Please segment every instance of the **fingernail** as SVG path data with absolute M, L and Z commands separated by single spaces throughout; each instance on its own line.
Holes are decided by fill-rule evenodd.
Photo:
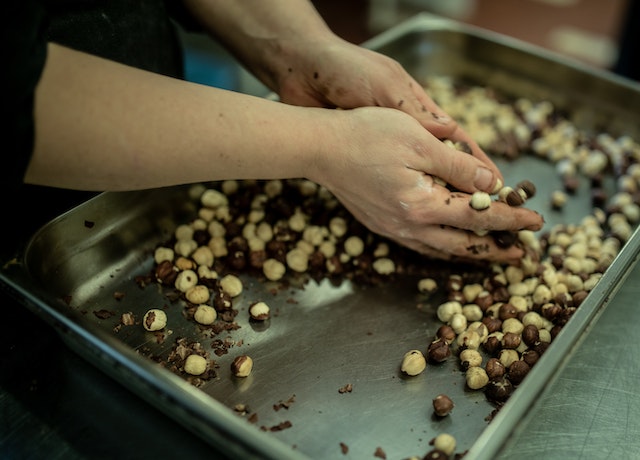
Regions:
M 436 122 L 444 125 L 448 124 L 451 120 L 451 118 L 445 115 L 440 115 L 436 113 L 432 112 L 431 114 L 433 118 Z
M 474 185 L 477 189 L 485 191 L 492 190 L 492 185 L 494 182 L 494 176 L 492 172 L 488 169 L 483 167 L 479 167 L 476 171 L 474 181 Z

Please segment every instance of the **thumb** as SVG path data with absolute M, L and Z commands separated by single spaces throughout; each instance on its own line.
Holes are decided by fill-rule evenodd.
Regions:
M 434 154 L 429 157 L 430 166 L 426 170 L 430 174 L 438 177 L 459 190 L 469 193 L 477 191 L 481 191 L 489 193 L 494 193 L 503 185 L 500 177 L 484 162 L 473 156 L 450 147 L 441 142 L 437 142 L 433 151 Z

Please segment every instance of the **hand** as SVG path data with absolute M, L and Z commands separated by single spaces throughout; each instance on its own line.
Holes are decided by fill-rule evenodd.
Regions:
M 503 178 L 498 168 L 469 135 L 431 99 L 420 84 L 395 60 L 381 54 L 344 41 L 337 37 L 333 39 L 307 43 L 303 55 L 310 58 L 296 62 L 297 66 L 292 66 L 292 71 L 281 75 L 279 94 L 283 102 L 295 105 L 342 108 L 347 109 L 371 106 L 394 108 L 409 114 L 438 139 L 448 139 L 465 142 L 470 146 L 473 155 L 482 161 L 504 182 Z
M 356 218 L 371 230 L 419 252 L 442 259 L 483 260 L 516 263 L 523 255 L 523 250 L 515 246 L 505 249 L 497 247 L 491 236 L 479 236 L 474 232 L 498 230 L 516 231 L 524 229 L 539 230 L 543 224 L 542 217 L 529 209 L 511 207 L 501 202 L 494 201 L 488 210 L 476 211 L 469 206 L 470 194 L 477 190 L 490 191 L 494 187 L 496 178 L 481 160 L 446 146 L 426 130 L 413 118 L 399 111 L 380 108 L 362 108 L 335 113 L 345 131 L 337 134 L 348 140 L 340 144 L 331 138 L 329 145 L 340 145 L 344 147 L 332 155 L 320 156 L 315 180 L 328 188 Z M 433 181 L 436 176 L 461 191 L 455 193 Z

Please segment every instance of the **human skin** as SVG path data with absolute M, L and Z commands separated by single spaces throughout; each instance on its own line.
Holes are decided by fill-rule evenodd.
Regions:
M 309 44 L 293 41 L 297 50 L 284 51 L 286 42 L 300 33 L 274 19 L 271 28 L 286 30 L 272 42 L 255 41 L 251 52 L 236 51 L 244 62 L 252 62 L 252 70 L 281 96 L 278 102 L 174 79 L 129 67 L 50 43 L 45 68 L 36 91 L 35 118 L 36 125 L 35 148 L 24 180 L 29 183 L 82 190 L 132 190 L 224 179 L 264 179 L 305 177 L 327 187 L 367 228 L 427 255 L 443 258 L 482 259 L 515 262 L 523 255 L 520 248 L 499 249 L 490 237 L 477 235 L 474 230 L 539 230 L 543 218 L 530 210 L 494 203 L 487 211 L 477 212 L 468 206 L 469 193 L 479 190 L 492 191 L 502 179 L 496 167 L 454 122 L 445 115 L 401 67 L 376 53 L 346 43 L 328 32 L 305 2 L 274 2 L 271 7 L 299 5 L 303 26 L 321 39 Z M 252 41 L 237 34 L 239 30 L 253 30 L 255 23 L 241 24 L 249 19 L 233 6 L 245 2 L 225 2 L 234 15 L 225 18 L 241 23 L 227 32 L 229 43 Z M 302 59 L 300 47 L 316 53 L 333 86 L 314 72 L 309 56 Z M 447 147 L 439 139 L 444 137 L 468 141 L 474 148 L 472 156 Z M 339 77 L 353 72 L 345 62 L 360 58 L 358 79 Z M 283 49 L 282 56 L 268 58 L 272 53 L 254 51 L 259 45 Z M 464 193 L 453 193 L 433 181 L 437 176 Z M 383 82 L 399 81 L 397 93 Z M 197 12 L 203 19 L 218 10 Z M 357 88 L 347 90 L 347 83 L 357 81 Z M 283 75 L 268 69 L 285 69 Z

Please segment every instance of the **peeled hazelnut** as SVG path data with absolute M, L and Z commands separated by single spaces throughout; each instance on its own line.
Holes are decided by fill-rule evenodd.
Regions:
M 207 360 L 203 357 L 199 355 L 195 354 L 191 354 L 186 358 L 184 366 L 184 371 L 191 375 L 199 375 L 203 374 L 206 370 L 207 366 Z
M 209 290 L 206 286 L 199 284 L 188 289 L 185 294 L 186 299 L 190 302 L 194 304 L 202 304 L 207 303 L 210 298 L 210 294 Z
M 145 314 L 142 321 L 144 328 L 148 331 L 157 331 L 162 329 L 166 326 L 167 322 L 167 317 L 165 312 L 159 309 L 149 309 Z
M 210 325 L 214 323 L 217 317 L 217 312 L 213 307 L 206 305 L 199 305 L 196 309 L 194 313 L 194 320 L 200 324 L 206 325 Z
M 487 374 L 484 368 L 475 366 L 477 367 L 471 367 L 467 370 L 465 375 L 466 379 L 467 386 L 471 389 L 480 389 L 487 385 L 489 379 Z
M 401 366 L 401 371 L 408 375 L 413 376 L 417 375 L 423 372 L 426 367 L 426 360 L 423 354 L 418 350 L 411 350 L 404 355 Z
M 286 271 L 285 265 L 279 261 L 275 259 L 271 258 L 264 261 L 263 268 L 263 272 L 267 279 L 274 281 L 280 280 L 284 275 Z
M 258 321 L 264 321 L 270 317 L 270 309 L 268 305 L 264 302 L 256 302 L 252 304 L 249 308 L 249 312 L 251 319 Z
M 228 274 L 223 277 L 220 281 L 220 286 L 223 291 L 227 293 L 231 298 L 236 297 L 242 293 L 243 287 L 242 281 L 236 275 Z
M 456 439 L 451 435 L 446 433 L 442 433 L 437 436 L 433 439 L 432 443 L 435 449 L 439 450 L 443 452 L 450 457 L 454 453 L 456 446 Z
M 237 356 L 231 364 L 231 371 L 234 376 L 239 377 L 245 377 L 249 376 L 252 370 L 253 364 L 253 360 L 249 356 L 245 355 Z
M 454 403 L 448 395 L 444 394 L 440 394 L 434 398 L 432 402 L 434 410 L 434 412 L 437 416 L 442 417 L 447 416 L 451 412 L 454 407 Z
M 491 196 L 485 192 L 478 191 L 473 193 L 470 199 L 469 203 L 470 207 L 478 211 L 486 210 L 490 207 L 491 203 Z

